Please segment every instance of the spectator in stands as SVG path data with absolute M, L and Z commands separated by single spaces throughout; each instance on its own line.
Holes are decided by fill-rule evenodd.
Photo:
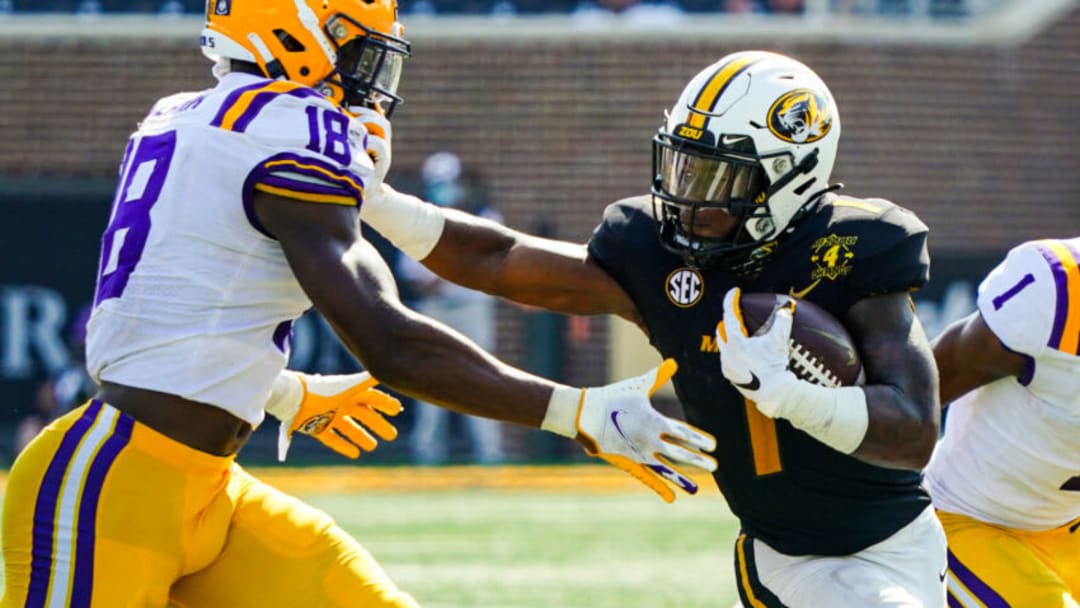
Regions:
M 802 14 L 805 10 L 805 5 L 804 0 L 766 0 L 766 11 L 771 14 Z
M 465 335 L 486 351 L 493 352 L 495 347 L 496 315 L 495 298 L 442 279 L 418 262 L 407 256 L 399 256 L 398 276 L 416 296 L 413 307 L 419 312 L 444 323 Z M 455 420 L 462 422 L 469 435 L 471 458 L 479 464 L 496 464 L 504 459 L 500 423 L 494 420 L 456 414 L 434 404 L 417 401 L 414 408 L 414 423 L 409 440 L 410 453 L 415 462 L 426 465 L 441 464 L 448 460 L 452 443 L 451 422 Z M 426 199 L 443 207 L 460 209 L 502 224 L 502 215 L 489 204 L 487 197 L 482 195 L 480 180 L 468 182 L 459 157 L 453 153 L 444 151 L 430 155 L 422 165 L 421 174 L 422 189 Z
M 17 422 L 15 432 L 13 451 L 15 456 L 52 420 L 63 415 L 88 400 L 96 390 L 96 386 L 86 371 L 85 355 L 86 324 L 89 319 L 91 307 L 88 303 L 73 317 L 68 331 L 67 342 L 69 353 L 69 363 L 41 384 L 35 394 L 35 406 L 32 412 Z
M 723 0 L 723 12 L 731 14 L 802 14 L 805 9 L 805 0 Z
M 651 27 L 675 24 L 681 21 L 683 14 L 682 8 L 673 0 L 581 0 L 572 14 L 579 24 L 588 25 L 610 23 L 613 17 L 630 25 L 646 25 Z

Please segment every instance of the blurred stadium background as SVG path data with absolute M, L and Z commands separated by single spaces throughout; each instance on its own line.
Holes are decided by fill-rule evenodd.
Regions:
M 606 203 L 648 189 L 651 136 L 686 80 L 708 63 L 735 49 L 764 48 L 791 54 L 813 66 L 832 87 L 845 129 L 835 176 L 854 194 L 886 197 L 915 211 L 931 227 L 932 281 L 916 298 L 929 334 L 972 309 L 976 282 L 1013 244 L 1029 238 L 1075 235 L 1080 228 L 1080 2 L 1069 0 L 687 0 L 668 3 L 598 0 L 622 12 L 571 0 L 408 0 L 401 13 L 414 49 L 401 86 L 406 102 L 395 115 L 393 183 L 410 184 L 427 154 L 450 149 L 487 182 L 491 199 L 512 226 L 574 240 L 586 240 Z M 735 526 L 712 486 L 707 497 L 666 508 L 630 483 L 588 466 L 572 444 L 539 433 L 506 427 L 511 469 L 410 469 L 401 440 L 365 458 L 381 468 L 267 469 L 267 474 L 343 518 L 401 582 L 429 605 L 727 606 L 733 599 L 729 550 Z M 73 361 L 67 346 L 70 328 L 91 296 L 98 246 L 126 136 L 158 96 L 212 85 L 209 65 L 196 48 L 204 0 L 0 0 L 0 207 L 6 219 L 0 226 L 0 466 L 11 462 L 16 424 L 35 411 L 36 391 Z M 635 331 L 609 318 L 568 318 L 500 304 L 497 355 L 570 384 L 595 384 L 649 368 L 657 358 Z M 298 325 L 292 367 L 328 373 L 357 369 L 320 320 L 312 315 Z M 240 460 L 251 466 L 272 466 L 275 429 L 268 424 L 259 430 Z M 573 577 L 556 540 L 559 534 L 590 545 L 591 568 Z M 319 445 L 302 441 L 292 452 L 290 465 L 342 464 Z M 408 481 L 338 486 L 328 480 L 365 478 Z M 626 590 L 618 601 L 596 593 L 604 586 Z M 568 586 L 561 601 L 533 592 Z M 460 572 L 475 557 L 479 570 Z M 678 409 L 670 394 L 661 406 Z

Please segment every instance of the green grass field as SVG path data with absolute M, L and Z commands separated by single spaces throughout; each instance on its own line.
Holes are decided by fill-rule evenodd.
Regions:
M 732 543 L 738 527 L 715 489 L 694 497 L 680 496 L 674 505 L 666 505 L 645 488 L 626 484 L 594 491 L 579 489 L 500 489 L 472 484 L 467 480 L 445 489 L 329 489 L 313 492 L 301 485 L 287 490 L 329 513 L 372 552 L 397 583 L 427 608 L 497 607 L 502 608 L 663 608 L 711 607 L 728 608 L 736 601 L 732 563 Z M 396 476 L 409 478 L 409 471 L 399 469 Z M 483 468 L 467 474 L 483 477 Z

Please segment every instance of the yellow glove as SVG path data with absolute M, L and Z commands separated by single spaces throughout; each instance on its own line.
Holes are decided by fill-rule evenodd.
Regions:
M 279 461 L 284 461 L 294 432 L 310 435 L 337 452 L 354 459 L 363 451 L 373 451 L 379 443 L 369 430 L 387 442 L 397 438 L 397 430 L 384 416 L 395 416 L 403 410 L 400 401 L 385 393 L 374 388 L 379 382 L 366 372 L 346 375 L 323 376 L 306 374 L 285 370 L 275 380 L 266 410 L 280 420 L 278 448 Z

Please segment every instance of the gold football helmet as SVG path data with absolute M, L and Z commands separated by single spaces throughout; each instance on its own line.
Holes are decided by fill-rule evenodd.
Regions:
M 255 64 L 269 78 L 282 78 L 311 87 L 346 107 L 369 107 L 389 115 L 401 100 L 396 93 L 403 61 L 410 53 L 410 44 L 401 37 L 402 27 L 397 21 L 397 0 L 207 0 L 207 21 L 200 40 L 203 53 L 212 60 L 231 59 Z

